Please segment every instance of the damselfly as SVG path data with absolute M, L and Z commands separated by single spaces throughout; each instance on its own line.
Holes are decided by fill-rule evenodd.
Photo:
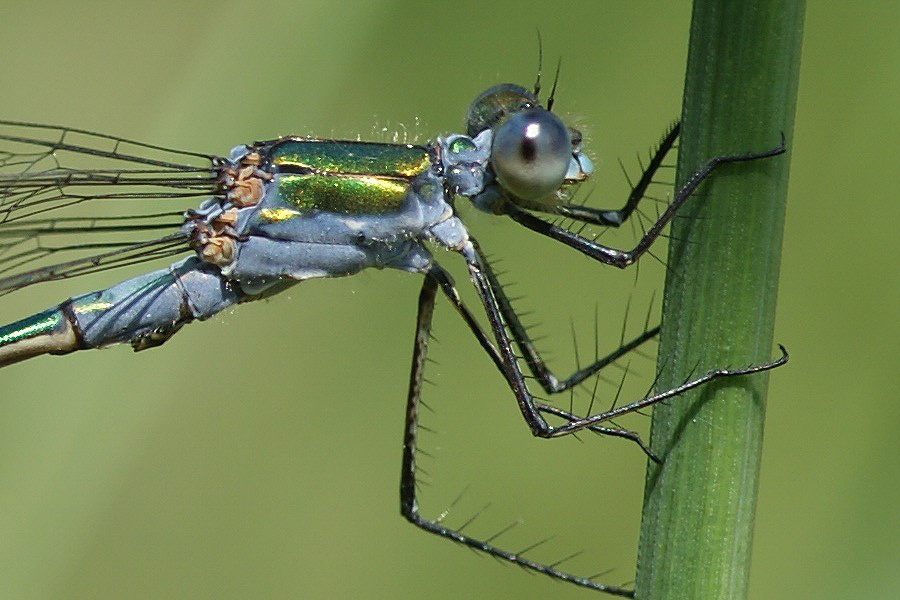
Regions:
M 0 121 L 0 296 L 31 285 L 189 253 L 171 266 L 72 299 L 0 329 L 0 366 L 44 354 L 61 354 L 128 341 L 137 351 L 162 344 L 188 322 L 206 319 L 235 304 L 268 297 L 306 279 L 351 275 L 369 267 L 397 269 L 423 275 L 407 404 L 401 484 L 402 515 L 420 528 L 535 571 L 589 588 L 629 597 L 629 589 L 604 584 L 506 550 L 420 515 L 416 499 L 416 448 L 419 401 L 434 304 L 438 289 L 445 295 L 510 387 L 532 434 L 550 439 L 583 430 L 631 439 L 652 456 L 636 433 L 616 426 L 613 420 L 718 378 L 754 373 L 782 365 L 787 356 L 746 368 L 713 370 L 681 385 L 596 414 L 577 415 L 536 399 L 526 385 L 521 361 L 547 394 L 571 389 L 659 333 L 655 327 L 566 378 L 557 378 L 544 363 L 485 256 L 456 211 L 455 202 L 467 201 L 484 213 L 505 217 L 607 265 L 627 268 L 649 249 L 682 204 L 719 165 L 772 157 L 785 151 L 783 145 L 764 152 L 714 157 L 697 169 L 631 250 L 614 249 L 545 219 L 541 214 L 598 227 L 618 227 L 633 214 L 679 133 L 677 124 L 667 133 L 621 209 L 597 209 L 570 202 L 572 188 L 592 175 L 593 166 L 581 149 L 582 136 L 552 113 L 553 94 L 543 107 L 535 90 L 503 83 L 478 95 L 469 109 L 466 133 L 438 137 L 424 146 L 290 137 L 238 146 L 226 157 L 178 151 L 78 129 L 8 121 Z M 463 301 L 450 275 L 435 259 L 430 248 L 442 248 L 461 255 L 490 327 L 488 333 Z M 136 215 L 129 205 L 136 199 L 198 201 L 196 209 Z

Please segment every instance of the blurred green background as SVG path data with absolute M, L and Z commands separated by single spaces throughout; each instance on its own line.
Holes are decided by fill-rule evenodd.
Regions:
M 403 406 L 419 277 L 374 271 L 345 280 L 311 282 L 270 301 L 249 305 L 187 328 L 163 348 L 134 355 L 125 347 L 34 360 L 0 371 L 0 598 L 334 598 L 587 597 L 591 594 L 508 567 L 417 531 L 399 517 L 397 495 Z M 3 118 L 62 123 L 198 152 L 223 153 L 238 143 L 293 133 L 389 141 L 396 131 L 414 141 L 459 129 L 466 105 L 482 89 L 501 80 L 531 85 L 536 65 L 535 29 L 543 34 L 546 70 L 563 58 L 558 110 L 582 129 L 599 170 L 589 188 L 594 204 L 617 205 L 628 190 L 616 159 L 636 171 L 635 152 L 645 153 L 679 111 L 691 3 L 569 2 L 520 1 L 491 3 L 335 2 L 162 2 L 125 8 L 117 2 L 5 4 L 0 21 L 0 113 Z M 900 76 L 899 4 L 868 1 L 864 6 L 814 3 L 808 8 L 775 339 L 791 349 L 791 365 L 772 374 L 751 585 L 752 598 L 897 598 L 900 594 L 900 473 L 895 432 L 900 419 L 900 305 L 898 160 Z M 437 316 L 432 419 L 441 434 L 423 441 L 436 484 L 424 490 L 432 515 L 467 489 L 457 524 L 489 502 L 498 527 L 529 514 L 519 547 L 559 532 L 559 545 L 541 558 L 552 560 L 584 547 L 581 562 L 613 584 L 632 580 L 644 462 L 638 451 L 620 440 L 532 440 L 502 382 L 443 301 Z M 599 306 L 603 339 L 615 342 L 621 318 L 600 304 L 634 281 L 476 214 L 481 243 L 508 268 L 562 366 L 571 364 L 570 316 L 584 346 L 592 346 L 594 306 Z M 4 323 L 118 279 L 115 274 L 2 299 L 0 318 Z

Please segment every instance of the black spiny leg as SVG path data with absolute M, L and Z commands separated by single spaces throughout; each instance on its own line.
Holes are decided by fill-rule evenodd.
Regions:
M 680 133 L 680 123 L 675 123 L 660 142 L 643 171 L 641 176 L 633 186 L 624 206 L 620 209 L 599 209 L 578 205 L 568 204 L 556 207 L 554 212 L 562 216 L 584 223 L 610 227 L 618 227 L 628 220 L 644 197 L 656 174 L 668 154 L 672 149 Z
M 525 557 L 522 552 L 509 552 L 480 539 L 472 537 L 444 525 L 438 520 L 430 520 L 420 515 L 416 497 L 416 465 L 415 461 L 419 404 L 428 343 L 436 293 L 439 285 L 497 365 L 501 365 L 499 356 L 487 337 L 462 302 L 449 276 L 439 267 L 435 265 L 425 278 L 419 297 L 416 330 L 405 423 L 400 492 L 401 514 L 409 521 L 421 529 L 530 570 L 573 584 L 623 597 L 633 597 L 633 591 L 620 587 L 601 584 L 588 577 L 579 576 L 559 570 L 554 566 L 537 562 Z M 606 431 L 602 428 L 592 428 L 599 433 L 610 433 L 615 430 Z M 562 417 L 577 418 L 561 411 Z
M 626 251 L 608 247 L 545 221 L 509 202 L 504 203 L 504 212 L 517 222 L 536 232 L 561 242 L 600 262 L 621 268 L 625 268 L 631 265 L 650 248 L 681 207 L 706 178 L 710 176 L 714 170 L 723 165 L 732 163 L 753 161 L 776 156 L 785 153 L 784 135 L 778 147 L 762 152 L 719 156 L 711 159 L 693 173 L 682 187 L 677 190 L 671 202 L 655 222 L 643 235 L 634 248 Z M 660 162 L 654 162 L 640 179 L 648 184 Z M 624 215 L 628 208 L 627 204 L 622 210 Z M 589 222 L 594 222 L 587 219 L 580 219 Z

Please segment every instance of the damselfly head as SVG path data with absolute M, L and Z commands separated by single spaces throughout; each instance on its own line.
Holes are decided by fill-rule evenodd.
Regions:
M 490 88 L 478 96 L 470 107 L 467 120 L 468 135 L 475 136 L 486 129 L 492 129 L 491 166 L 498 181 L 513 201 L 520 201 L 523 205 L 553 203 L 557 202 L 557 192 L 565 185 L 585 180 L 594 169 L 590 161 L 580 152 L 581 134 L 576 130 L 569 128 L 553 113 L 541 106 L 534 94 L 523 87 L 511 84 L 501 84 Z

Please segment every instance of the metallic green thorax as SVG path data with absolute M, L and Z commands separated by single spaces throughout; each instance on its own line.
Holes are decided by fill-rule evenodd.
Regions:
M 432 164 L 426 148 L 419 146 L 358 142 L 340 142 L 290 138 L 277 143 L 269 149 L 268 156 L 271 163 L 278 171 L 278 188 L 282 199 L 302 212 L 315 209 L 342 214 L 382 214 L 397 210 L 406 198 L 411 179 L 427 170 Z

